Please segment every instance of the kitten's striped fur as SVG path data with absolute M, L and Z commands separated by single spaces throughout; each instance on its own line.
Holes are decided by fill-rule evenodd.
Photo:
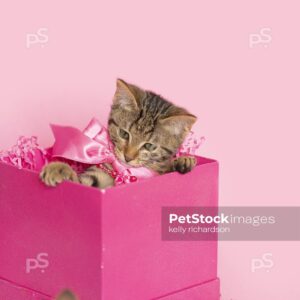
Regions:
M 110 137 L 115 146 L 115 154 L 122 161 L 132 166 L 145 166 L 161 174 L 173 171 L 177 171 L 181 173 L 185 173 L 191 170 L 195 165 L 195 158 L 190 156 L 174 159 L 174 155 L 197 118 L 186 110 L 176 106 L 155 93 L 149 91 L 145 91 L 134 85 L 126 83 L 123 80 L 117 79 L 117 86 L 109 118 L 108 127 Z M 95 167 L 91 167 L 84 173 L 78 176 L 68 165 L 58 162 L 54 162 L 47 165 L 43 170 L 41 174 L 41 178 L 47 185 L 54 186 L 64 180 L 69 180 L 100 188 L 104 188 L 114 185 L 113 179 L 107 174 Z

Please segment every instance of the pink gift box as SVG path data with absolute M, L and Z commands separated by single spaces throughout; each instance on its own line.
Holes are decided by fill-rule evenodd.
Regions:
M 218 163 L 214 160 L 198 157 L 198 166 L 191 172 L 184 175 L 172 173 L 102 191 L 66 181 L 55 188 L 46 187 L 40 181 L 36 172 L 18 169 L 0 162 L 0 258 L 1 262 L 0 275 L 0 299 L 10 300 L 23 299 L 52 299 L 61 289 L 69 288 L 76 292 L 81 300 L 146 300 L 151 299 L 174 300 L 219 300 L 219 282 L 217 278 L 217 241 L 161 241 L 161 211 L 163 206 L 218 206 Z

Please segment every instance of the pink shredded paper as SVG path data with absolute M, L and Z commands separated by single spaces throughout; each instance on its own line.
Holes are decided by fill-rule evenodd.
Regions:
M 22 136 L 18 138 L 18 139 L 16 144 L 8 150 L 0 151 L 0 161 L 13 165 L 19 168 L 19 169 L 40 170 L 44 164 L 48 162 L 48 155 L 46 150 L 39 146 L 37 142 L 37 137 L 34 136 L 30 137 L 26 137 Z

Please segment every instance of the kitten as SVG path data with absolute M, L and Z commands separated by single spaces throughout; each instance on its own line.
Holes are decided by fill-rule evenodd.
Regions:
M 192 156 L 185 156 L 174 158 L 174 156 L 196 120 L 196 117 L 183 108 L 178 107 L 153 92 L 146 91 L 134 85 L 126 83 L 125 81 L 118 79 L 117 85 L 109 118 L 108 127 L 110 138 L 115 147 L 115 153 L 119 160 L 133 167 L 144 166 L 161 174 L 173 171 L 184 173 L 191 171 L 196 164 L 196 159 Z M 87 171 L 79 175 L 67 164 L 60 162 L 52 162 L 47 165 L 43 169 L 40 176 L 43 182 L 49 186 L 54 186 L 63 181 L 68 180 L 81 183 L 88 186 L 92 186 L 100 188 L 106 188 L 114 185 L 114 179 L 106 173 L 95 166 L 90 167 Z M 111 168 L 110 164 L 105 167 Z

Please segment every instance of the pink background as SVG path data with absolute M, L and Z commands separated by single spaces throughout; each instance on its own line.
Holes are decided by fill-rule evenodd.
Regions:
M 48 1 L 11 1 L 0 4 L 0 29 L 1 45 L 0 68 L 1 133 L 0 148 L 10 147 L 19 135 L 37 135 L 45 147 L 53 142 L 48 122 L 73 125 L 83 128 L 93 115 L 106 120 L 115 86 L 115 79 L 119 77 L 160 93 L 169 99 L 188 108 L 200 118 L 195 130 L 208 138 L 200 154 L 219 159 L 220 163 L 220 205 L 299 205 L 300 194 L 299 185 L 300 150 L 299 133 L 299 72 L 300 68 L 299 15 L 299 1 L 203 1 L 199 0 L 105 1 Z M 222 287 L 222 300 L 296 300 L 300 299 L 299 276 L 299 242 L 220 242 L 219 271 Z M 28 48 L 26 44 L 27 34 L 35 34 L 41 28 L 47 28 L 48 43 L 42 44 L 33 44 Z M 271 269 L 266 267 L 252 272 L 251 266 L 252 259 L 262 258 L 265 253 L 271 253 L 273 262 Z M 262 28 L 269 28 L 270 42 L 250 46 L 249 39 L 251 34 L 257 34 Z

